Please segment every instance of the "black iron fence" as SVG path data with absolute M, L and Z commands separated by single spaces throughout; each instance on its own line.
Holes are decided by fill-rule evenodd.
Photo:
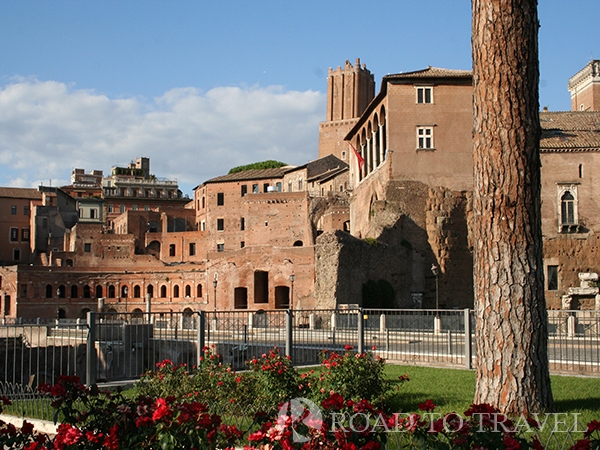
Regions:
M 192 365 L 197 364 L 203 347 L 208 346 L 236 370 L 244 369 L 246 360 L 263 355 L 276 346 L 291 357 L 295 365 L 318 364 L 321 350 L 344 351 L 344 346 L 353 346 L 358 352 L 371 351 L 393 363 L 404 363 L 472 368 L 476 357 L 473 344 L 475 331 L 473 312 L 469 310 L 389 310 L 337 309 L 325 310 L 224 311 L 187 313 L 89 313 L 86 321 L 28 321 L 17 320 L 0 325 L 0 389 L 17 385 L 34 389 L 42 383 L 54 384 L 60 374 L 77 375 L 88 383 L 133 380 L 163 360 Z M 600 311 L 549 311 L 549 342 L 548 349 L 551 371 L 600 376 Z

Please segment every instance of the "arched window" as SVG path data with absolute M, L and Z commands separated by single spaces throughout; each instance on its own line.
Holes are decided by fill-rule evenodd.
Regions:
M 115 287 L 112 285 L 111 284 L 108 288 L 108 297 L 111 298 L 115 298 Z
M 121 287 L 121 298 L 127 298 L 128 296 L 128 286 L 125 285 Z
M 180 286 L 176 285 L 173 288 L 173 297 L 178 298 L 179 296 L 179 287 Z
M 64 285 L 60 285 L 58 288 L 58 297 L 61 298 L 65 298 L 66 296 L 66 289 Z
M 134 298 L 140 298 L 141 296 L 141 289 L 139 285 L 135 285 L 134 288 Z
M 570 225 L 575 224 L 575 199 L 570 191 L 566 191 L 561 198 L 561 225 Z
M 164 285 L 162 285 L 160 289 L 160 297 L 162 298 L 166 298 L 167 296 L 167 287 Z
M 293 246 L 297 247 L 301 247 L 303 246 L 303 242 L 300 240 L 298 240 L 293 243 Z
M 52 285 L 48 284 L 47 286 L 46 284 L 46 298 L 52 298 L 53 296 L 53 292 Z
M 196 297 L 202 297 L 203 292 L 202 291 L 202 285 L 200 284 L 197 285 L 197 290 Z
M 77 285 L 72 285 L 71 288 L 71 293 L 70 297 L 73 298 L 78 298 L 78 289 Z
M 147 292 L 145 293 L 150 294 L 150 297 L 153 297 L 154 293 L 153 285 L 148 285 L 147 288 Z
M 185 288 L 185 297 L 187 298 L 191 297 L 191 287 L 190 285 L 186 285 Z
M 95 289 L 96 298 L 102 298 L 103 296 L 103 289 L 101 285 L 97 285 Z
M 89 285 L 84 285 L 83 290 L 83 297 L 86 298 L 91 298 L 91 290 Z

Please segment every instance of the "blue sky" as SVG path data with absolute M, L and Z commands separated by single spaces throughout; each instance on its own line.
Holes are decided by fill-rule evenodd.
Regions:
M 149 156 L 154 175 L 178 180 L 184 193 L 191 194 L 193 187 L 212 177 L 226 173 L 233 166 L 268 159 L 276 159 L 300 165 L 317 157 L 318 123 L 324 119 L 327 69 L 360 58 L 379 82 L 385 74 L 422 69 L 428 65 L 458 69 L 471 69 L 471 5 L 469 0 L 354 0 L 140 1 L 76 1 L 0 0 L 0 186 L 68 185 L 72 168 L 99 169 L 108 174 L 113 165 L 125 165 L 139 156 Z M 593 59 L 600 59 L 600 39 L 596 36 L 600 7 L 598 0 L 540 0 L 540 105 L 555 111 L 570 109 L 567 79 Z

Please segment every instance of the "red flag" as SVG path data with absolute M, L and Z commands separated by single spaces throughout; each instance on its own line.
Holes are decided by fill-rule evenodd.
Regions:
M 358 165 L 359 171 L 361 171 L 364 164 L 364 159 L 361 155 L 352 144 L 350 141 L 349 144 L 350 146 L 354 152 L 356 156 L 358 161 Z

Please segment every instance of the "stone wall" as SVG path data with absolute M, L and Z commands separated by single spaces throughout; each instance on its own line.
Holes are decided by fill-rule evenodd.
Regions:
M 439 306 L 444 308 L 457 307 L 473 307 L 473 268 L 471 231 L 472 213 L 472 197 L 470 193 L 430 187 L 422 183 L 414 181 L 392 181 L 385 186 L 385 200 L 373 201 L 366 211 L 369 215 L 369 234 L 366 240 L 355 238 L 344 232 L 326 233 L 317 239 L 315 296 L 317 307 L 333 307 L 340 303 L 352 303 L 361 304 L 362 285 L 370 280 L 377 281 L 384 278 L 396 289 L 396 307 L 411 308 L 420 305 L 425 308 L 435 308 L 436 287 L 435 278 L 431 270 L 432 263 L 440 266 L 439 285 Z

